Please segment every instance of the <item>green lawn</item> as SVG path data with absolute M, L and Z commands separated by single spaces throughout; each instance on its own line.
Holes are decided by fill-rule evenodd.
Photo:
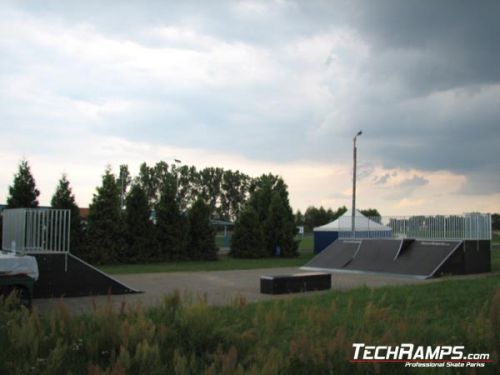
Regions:
M 492 248 L 491 257 L 491 267 L 493 272 L 500 272 L 500 248 L 498 247 L 494 247 L 496 248 Z
M 103 272 L 111 274 L 149 273 L 160 272 L 209 271 L 232 270 L 239 270 L 265 268 L 290 267 L 299 267 L 305 264 L 314 255 L 311 253 L 300 253 L 298 257 L 292 258 L 273 258 L 251 259 L 238 259 L 227 256 L 220 256 L 219 260 L 215 261 L 189 261 L 139 264 L 133 264 L 102 266 L 99 267 Z
M 203 271 L 238 270 L 265 268 L 292 267 L 300 267 L 309 261 L 313 256 L 313 238 L 311 234 L 306 234 L 299 244 L 299 256 L 295 258 L 281 258 L 245 259 L 237 259 L 224 255 L 220 256 L 218 261 L 189 261 L 137 264 L 113 265 L 99 267 L 102 271 L 111 274 L 149 273 L 162 272 L 180 272 Z
M 492 243 L 498 245 L 500 245 L 500 231 L 493 231 L 492 236 Z
M 312 233 L 305 233 L 299 244 L 299 251 L 312 253 L 314 248 L 314 238 Z
M 310 251 L 312 252 L 314 247 L 313 234 L 311 233 L 305 233 L 303 237 L 299 235 L 296 238 L 300 240 L 299 247 L 299 251 Z M 225 244 L 225 240 L 223 232 L 219 232 L 216 236 L 216 243 L 217 247 L 222 248 L 226 247 Z

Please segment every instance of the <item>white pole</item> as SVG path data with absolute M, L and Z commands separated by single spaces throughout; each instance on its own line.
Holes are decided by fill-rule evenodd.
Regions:
M 353 139 L 353 182 L 352 205 L 352 217 L 351 221 L 352 237 L 355 238 L 356 236 L 355 229 L 356 231 L 355 225 L 355 221 L 356 199 L 356 180 L 357 158 L 357 148 L 356 143 L 357 137 L 361 135 L 363 131 L 359 131 L 355 136 Z

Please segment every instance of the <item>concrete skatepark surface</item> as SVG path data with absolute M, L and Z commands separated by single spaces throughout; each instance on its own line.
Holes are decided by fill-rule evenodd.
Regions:
M 375 288 L 380 286 L 425 283 L 431 280 L 422 280 L 392 276 L 369 274 L 360 274 L 337 272 L 332 272 L 332 290 L 282 295 L 266 295 L 260 293 L 260 276 L 300 273 L 308 272 L 297 268 L 269 268 L 265 269 L 195 272 L 144 273 L 140 274 L 112 275 L 118 280 L 133 288 L 143 291 L 141 294 L 66 298 L 45 298 L 33 300 L 33 306 L 43 313 L 49 312 L 57 306 L 61 300 L 73 313 L 81 313 L 92 310 L 94 306 L 101 307 L 111 302 L 118 309 L 125 301 L 129 306 L 139 303 L 144 306 L 150 306 L 160 303 L 164 295 L 171 293 L 177 290 L 187 299 L 204 298 L 210 305 L 221 305 L 230 304 L 237 298 L 242 297 L 248 302 L 252 302 L 275 299 L 291 298 L 297 296 L 307 296 L 333 292 L 337 290 L 347 290 L 364 285 Z

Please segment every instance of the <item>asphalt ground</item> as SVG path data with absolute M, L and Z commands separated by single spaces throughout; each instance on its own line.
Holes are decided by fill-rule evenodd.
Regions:
M 195 301 L 201 298 L 211 305 L 221 305 L 230 304 L 239 299 L 243 299 L 247 302 L 254 302 L 273 299 L 290 298 L 299 295 L 316 295 L 322 293 L 330 293 L 341 290 L 347 290 L 364 285 L 374 288 L 383 286 L 421 283 L 430 281 L 402 277 L 371 274 L 339 273 L 332 273 L 332 290 L 282 295 L 269 295 L 260 293 L 260 276 L 267 275 L 281 275 L 308 272 L 297 268 L 263 269 L 199 272 L 185 272 L 151 273 L 119 275 L 113 277 L 130 287 L 134 289 L 143 291 L 143 293 L 123 295 L 64 298 L 35 299 L 32 305 L 42 313 L 48 313 L 62 302 L 74 313 L 83 313 L 109 304 L 118 309 L 126 305 L 140 304 L 144 306 L 150 306 L 161 303 L 164 296 L 178 290 L 186 301 Z

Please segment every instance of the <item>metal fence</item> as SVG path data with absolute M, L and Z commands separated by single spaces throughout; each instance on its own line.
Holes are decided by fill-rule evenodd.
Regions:
M 339 225 L 339 238 L 343 239 L 356 237 L 357 238 L 406 238 L 448 240 L 491 240 L 492 236 L 491 223 L 491 216 L 488 214 L 482 214 L 475 213 L 466 215 L 404 216 L 362 217 L 357 216 L 355 225 L 356 229 L 354 233 L 352 231 L 352 223 L 351 218 L 347 217 L 340 218 L 341 222 Z
M 2 250 L 14 252 L 61 252 L 68 253 L 70 249 L 70 210 L 58 209 L 29 209 L 22 208 L 18 209 L 7 209 L 2 212 L 3 217 Z

